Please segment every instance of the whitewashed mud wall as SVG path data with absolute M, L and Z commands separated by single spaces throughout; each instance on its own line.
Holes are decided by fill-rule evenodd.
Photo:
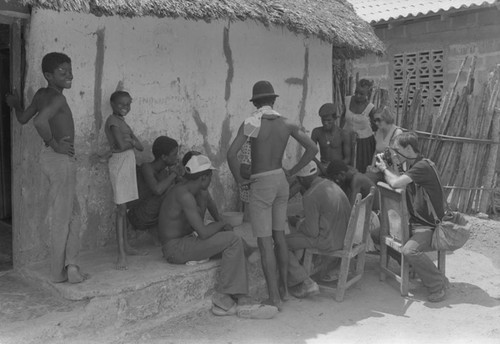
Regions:
M 46 84 L 40 69 L 41 59 L 47 52 L 58 51 L 68 54 L 72 59 L 74 79 L 72 88 L 64 92 L 75 117 L 78 167 L 77 195 L 79 208 L 77 217 L 82 227 L 82 249 L 91 249 L 114 243 L 112 190 L 109 183 L 107 165 L 91 158 L 108 147 L 102 126 L 110 112 L 109 97 L 117 88 L 129 91 L 133 98 L 132 109 L 126 120 L 145 144 L 145 152 L 137 154 L 138 163 L 152 159 L 151 144 L 158 135 L 167 135 L 180 141 L 182 154 L 193 148 L 206 153 L 218 169 L 211 186 L 211 192 L 223 211 L 236 208 L 237 191 L 227 166 L 226 153 L 229 145 L 243 119 L 254 110 L 250 101 L 252 84 L 263 79 L 271 81 L 279 95 L 275 108 L 283 114 L 302 123 L 308 132 L 320 123 L 317 112 L 322 103 L 331 101 L 331 46 L 316 39 L 298 36 L 281 28 L 268 28 L 254 21 L 230 23 L 222 21 L 209 23 L 179 19 L 99 17 L 82 14 L 38 10 L 33 12 L 27 36 L 27 71 L 24 101 L 30 101 L 38 88 Z M 48 230 L 44 222 L 47 182 L 39 169 L 38 158 L 42 144 L 31 123 L 22 128 L 16 124 L 14 130 L 14 260 L 17 267 L 43 259 L 47 254 L 46 241 Z M 290 166 L 297 158 L 298 150 L 296 144 L 289 144 L 284 164 Z

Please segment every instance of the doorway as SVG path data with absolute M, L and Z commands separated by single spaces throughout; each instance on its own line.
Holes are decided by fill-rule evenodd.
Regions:
M 11 38 L 10 25 L 6 24 L 0 24 L 0 95 L 1 99 L 0 106 L 0 272 L 12 269 L 12 207 L 11 174 L 12 169 L 11 154 L 12 150 L 11 143 L 11 121 L 10 110 L 5 101 L 5 94 L 9 92 L 11 83 L 10 77 L 11 73 L 10 58 L 11 60 L 10 40 Z

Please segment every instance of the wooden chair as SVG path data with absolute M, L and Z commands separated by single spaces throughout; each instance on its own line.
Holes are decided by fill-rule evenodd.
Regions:
M 400 291 L 402 296 L 407 296 L 408 292 L 410 275 L 410 266 L 408 262 L 401 253 L 403 247 L 409 239 L 410 234 L 409 219 L 406 197 L 406 191 L 403 189 L 393 189 L 387 183 L 380 182 L 377 184 L 380 196 L 380 280 L 384 281 L 387 275 L 397 280 L 400 285 Z M 394 272 L 388 268 L 389 261 L 388 248 L 394 249 L 401 257 L 399 274 Z M 444 274 L 445 270 L 445 251 L 438 251 L 438 267 Z
M 314 275 L 319 269 L 313 272 L 312 265 L 312 261 L 313 255 L 318 255 L 341 258 L 341 262 L 337 287 L 320 284 L 320 288 L 328 292 L 334 292 L 336 300 L 339 302 L 343 301 L 346 289 L 361 279 L 362 275 L 364 271 L 366 243 L 369 233 L 372 205 L 376 187 L 372 187 L 369 194 L 365 198 L 361 200 L 361 194 L 358 193 L 354 204 L 352 208 L 342 250 L 328 251 L 320 251 L 316 249 L 306 249 L 304 257 L 304 266 L 309 275 Z M 356 265 L 354 275 L 349 278 L 349 273 L 350 263 L 352 258 L 356 258 Z M 354 243 L 355 234 L 357 230 L 362 231 L 362 239 L 360 243 Z

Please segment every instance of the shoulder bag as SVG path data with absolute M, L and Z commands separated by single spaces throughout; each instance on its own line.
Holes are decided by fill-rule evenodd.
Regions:
M 442 219 L 439 219 L 428 194 L 424 189 L 424 197 L 436 221 L 436 226 L 433 235 L 431 245 L 434 250 L 440 250 L 453 251 L 461 247 L 466 243 L 470 236 L 470 224 L 463 214 L 450 210 L 446 200 L 444 200 L 445 214 Z M 424 160 L 430 165 L 437 177 L 437 179 L 444 197 L 444 191 L 435 165 L 431 160 L 424 158 Z

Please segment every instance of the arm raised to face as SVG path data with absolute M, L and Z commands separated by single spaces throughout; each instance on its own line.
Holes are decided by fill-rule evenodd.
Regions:
M 300 170 L 304 167 L 315 157 L 318 152 L 318 148 L 312 139 L 307 136 L 306 134 L 297 124 L 288 122 L 291 130 L 290 134 L 301 146 L 305 148 L 305 151 L 300 159 L 295 166 L 294 166 L 288 171 L 289 175 L 293 176 Z

